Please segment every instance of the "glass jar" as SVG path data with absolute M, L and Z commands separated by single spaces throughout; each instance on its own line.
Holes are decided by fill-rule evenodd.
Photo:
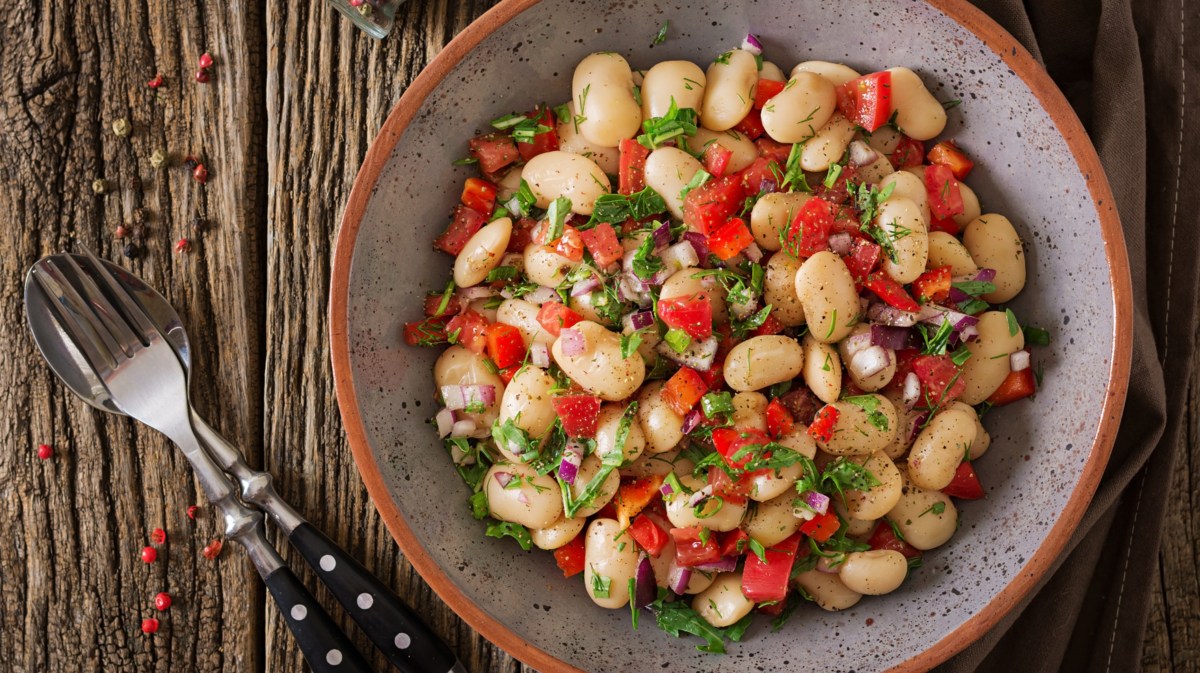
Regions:
M 389 34 L 393 26 L 395 13 L 404 0 L 328 0 L 335 8 L 368 34 L 374 38 L 381 39 Z

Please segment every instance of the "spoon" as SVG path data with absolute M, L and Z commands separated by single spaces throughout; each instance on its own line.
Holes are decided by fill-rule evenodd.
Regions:
M 227 472 L 239 480 L 243 498 L 268 513 L 308 564 L 390 662 L 405 673 L 467 673 L 453 653 L 392 590 L 294 510 L 274 489 L 270 474 L 250 468 L 238 450 L 192 410 L 192 424 L 207 453 Z M 40 351 L 66 385 L 92 407 L 111 413 L 125 415 L 113 402 L 107 388 L 60 326 L 43 294 L 35 288 L 35 283 L 26 283 L 25 294 L 27 320 Z M 137 277 L 107 260 L 99 260 L 119 283 L 127 289 L 175 351 L 186 372 L 190 373 L 190 342 L 179 315 L 164 297 Z M 48 259 L 65 263 L 68 255 L 51 255 Z M 71 255 L 81 261 L 87 258 Z

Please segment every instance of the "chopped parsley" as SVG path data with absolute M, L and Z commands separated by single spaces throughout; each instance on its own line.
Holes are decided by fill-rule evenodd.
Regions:
M 707 183 L 713 177 L 706 171 L 700 168 L 693 176 L 680 192 L 680 199 L 683 200 L 693 190 Z
M 605 599 L 610 597 L 611 578 L 603 576 L 596 572 L 594 566 L 592 566 L 592 576 L 591 583 L 592 593 L 595 598 Z
M 718 414 L 726 414 L 735 412 L 731 393 L 727 391 L 713 392 L 705 394 L 701 399 L 701 408 L 704 416 L 711 419 L 716 418 Z
M 935 331 L 931 334 L 930 329 L 925 323 L 919 323 L 916 325 L 917 331 L 922 338 L 924 344 L 921 350 L 923 354 L 932 355 L 940 355 L 946 353 L 948 348 L 949 340 L 953 333 L 953 326 L 949 320 L 944 318 L 942 322 Z
M 520 182 L 519 187 L 514 196 L 518 206 L 518 211 L 520 215 L 530 215 L 537 203 L 537 199 L 528 183 L 523 178 Z
M 945 502 L 939 501 L 930 506 L 927 510 L 923 511 L 919 516 L 920 517 L 926 514 L 931 513 L 939 516 L 943 514 L 946 508 Z
M 668 594 L 667 590 L 661 589 L 657 600 L 649 606 L 656 616 L 656 625 L 673 637 L 680 637 L 683 632 L 703 638 L 707 643 L 697 646 L 699 651 L 717 654 L 725 653 L 725 639 L 735 642 L 740 641 L 753 618 L 753 612 L 731 626 L 723 628 L 714 627 L 690 607 L 685 600 L 666 601 Z
M 767 564 L 766 554 L 766 550 L 762 543 L 752 537 L 748 541 L 749 550 L 754 553 L 763 564 Z
M 859 407 L 867 414 L 868 422 L 876 428 L 882 431 L 889 431 L 889 424 L 887 416 L 881 409 L 880 400 L 876 395 L 866 394 L 855 396 L 843 397 L 842 401 L 851 403 Z
M 690 336 L 683 330 L 672 328 L 667 331 L 662 340 L 674 351 L 681 354 L 685 352 L 692 341 Z
M 508 522 L 493 522 L 488 524 L 486 531 L 486 536 L 496 538 L 511 537 L 515 539 L 520 545 L 522 549 L 527 551 L 531 549 L 533 543 L 528 529 L 524 526 L 519 524 Z
M 515 279 L 519 273 L 516 267 L 512 266 L 499 266 L 490 271 L 485 278 L 486 283 L 511 280 Z
M 953 288 L 973 297 L 977 297 L 981 295 L 990 293 L 995 291 L 996 287 L 992 282 L 984 281 L 964 281 L 952 283 Z
M 1011 310 L 1006 308 L 1005 311 L 1010 336 L 1015 336 L 1020 330 L 1020 326 L 1015 315 Z
M 654 235 L 648 235 L 643 241 L 635 253 L 631 265 L 632 271 L 637 277 L 643 280 L 649 280 L 665 267 L 661 258 L 654 254 L 655 240 Z
M 545 237 L 546 241 L 550 242 L 558 240 L 564 234 L 565 221 L 571 210 L 572 204 L 570 199 L 564 196 L 560 196 L 551 202 L 547 211 L 548 227 Z
M 664 143 L 682 137 L 690 137 L 695 135 L 697 131 L 697 114 L 695 110 L 690 108 L 679 109 L 673 98 L 667 111 L 662 117 L 655 117 L 644 121 L 642 125 L 643 133 L 637 137 L 637 142 L 649 149 L 656 149 Z
M 587 223 L 579 227 L 582 230 L 588 229 L 600 223 L 623 223 L 629 219 L 641 220 L 666 211 L 667 207 L 665 200 L 649 186 L 642 190 L 628 196 L 620 194 L 603 194 L 596 199 L 593 212 Z
M 1049 331 L 1043 328 L 1032 326 L 1023 326 L 1025 340 L 1027 345 L 1046 346 L 1050 345 L 1051 337 Z
M 453 165 L 458 166 L 470 165 L 473 164 L 478 163 L 478 158 L 474 157 L 467 157 L 463 158 L 457 159 L 452 162 Z
M 657 32 L 651 43 L 653 45 L 658 45 L 663 43 L 666 39 L 668 29 L 670 24 L 669 20 L 664 22 Z
M 637 352 L 642 342 L 642 333 L 652 327 L 646 327 L 627 334 L 623 334 L 620 338 L 621 359 L 627 359 Z

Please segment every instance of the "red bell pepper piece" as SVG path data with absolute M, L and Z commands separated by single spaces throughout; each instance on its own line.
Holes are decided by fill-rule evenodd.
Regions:
M 553 336 L 558 337 L 562 329 L 571 327 L 584 319 L 579 314 L 557 301 L 543 303 L 536 317 L 541 327 Z
M 554 551 L 554 556 L 559 569 L 563 571 L 564 577 L 571 577 L 584 571 L 585 563 L 585 553 L 584 534 L 580 533 L 570 542 Z
M 592 256 L 598 267 L 602 269 L 622 259 L 624 251 L 611 224 L 602 222 L 593 228 L 580 232 L 584 244 Z
M 941 165 L 926 166 L 924 179 L 931 216 L 943 219 L 952 217 L 964 212 L 964 204 L 958 182 L 948 167 Z
M 709 296 L 703 292 L 691 296 L 666 299 L 660 300 L 657 305 L 659 317 L 669 328 L 679 329 L 687 333 L 692 339 L 701 340 L 709 338 L 713 331 L 713 314 L 711 302 Z
M 830 511 L 825 514 L 817 516 L 801 525 L 800 532 L 808 536 L 819 543 L 825 542 L 831 538 L 837 532 L 840 527 L 840 521 L 836 513 Z
M 914 559 L 921 558 L 922 552 L 906 542 L 897 537 L 889 522 L 885 519 L 878 523 L 867 543 L 874 550 L 891 550 L 901 552 L 907 559 Z
M 486 318 L 474 311 L 469 309 L 453 317 L 446 325 L 446 332 L 448 338 L 478 354 L 483 354 L 488 345 L 487 330 L 489 324 Z
M 963 180 L 969 173 L 975 164 L 959 149 L 954 141 L 943 141 L 934 145 L 928 152 L 927 157 L 931 164 L 938 164 L 946 166 L 950 169 L 956 179 Z
M 914 294 L 927 302 L 941 302 L 949 296 L 952 282 L 951 267 L 943 266 L 926 271 L 913 282 L 912 286 Z
M 723 261 L 730 259 L 754 243 L 754 237 L 744 221 L 739 218 L 733 218 L 707 237 L 707 244 L 713 254 Z
M 489 356 L 498 368 L 503 369 L 519 363 L 524 359 L 527 350 L 521 332 L 516 327 L 502 323 L 495 323 L 487 327 L 486 337 Z
M 834 223 L 834 208 L 829 202 L 818 198 L 809 198 L 794 216 L 789 226 L 785 248 L 786 252 L 800 258 L 810 257 L 818 252 L 829 250 L 828 239 Z
M 726 428 L 713 429 L 712 438 L 715 449 L 725 460 L 726 464 L 736 469 L 743 469 L 754 457 L 753 452 L 744 449 L 754 446 L 764 447 L 771 441 L 770 437 L 759 430 L 750 428 Z M 770 457 L 765 452 L 762 457 Z
M 904 290 L 903 286 L 882 272 L 875 272 L 868 275 L 862 285 L 874 293 L 887 304 L 902 311 L 913 312 L 919 311 L 920 307 L 914 299 Z
M 564 431 L 568 437 L 577 438 L 593 438 L 596 432 L 598 415 L 601 405 L 600 399 L 594 396 L 582 394 L 568 394 L 552 398 L 552 403 L 556 416 L 561 420 Z
M 766 132 L 761 120 L 760 110 L 752 108 L 742 120 L 738 124 L 733 127 L 733 130 L 746 136 L 751 140 L 756 140 Z
M 650 150 L 631 138 L 620 140 L 619 149 L 619 167 L 618 182 L 620 194 L 629 195 L 645 189 L 644 169 Z
M 764 554 L 765 562 L 753 553 L 747 554 L 743 569 L 742 584 L 742 592 L 746 598 L 756 603 L 776 601 L 782 601 L 786 596 L 791 572 L 796 558 L 800 540 L 800 535 L 793 535 L 775 546 L 766 550 Z
M 849 81 L 836 88 L 838 110 L 849 120 L 868 131 L 873 132 L 887 123 L 892 113 L 891 90 L 891 73 L 887 71 L 872 73 Z
M 455 207 L 452 221 L 445 232 L 434 239 L 433 247 L 452 255 L 458 255 L 468 241 L 486 222 L 486 217 L 474 209 L 460 205 Z
M 492 133 L 484 135 L 472 137 L 468 143 L 469 153 L 478 160 L 480 169 L 487 174 L 494 174 L 520 158 L 516 145 L 510 135 L 503 133 Z
M 711 180 L 703 185 L 690 191 L 684 199 L 684 221 L 691 229 L 707 236 L 719 228 L 743 208 L 746 192 L 740 175 L 731 175 Z
M 732 151 L 722 146 L 716 142 L 711 142 L 706 148 L 703 154 L 703 163 L 706 171 L 715 177 L 722 177 L 725 173 L 732 155 Z
M 985 494 L 976 472 L 969 460 L 965 460 L 959 464 L 949 485 L 942 489 L 943 493 L 950 496 L 968 500 L 973 500 L 983 498 Z
M 922 164 L 924 153 L 924 146 L 923 142 L 906 136 L 902 136 L 900 142 L 888 158 L 895 168 L 899 169 L 912 166 L 918 166 Z
M 708 391 L 704 381 L 696 371 L 687 367 L 681 367 L 667 382 L 660 393 L 664 402 L 678 415 L 685 416 Z
M 485 218 L 490 217 L 494 210 L 497 191 L 496 185 L 480 178 L 469 178 L 465 181 L 461 199 L 464 205 L 482 214 Z
M 825 442 L 829 442 L 833 436 L 836 424 L 840 416 L 839 410 L 832 405 L 826 404 L 817 413 L 813 421 L 809 426 L 807 432 L 815 440 Z
M 534 135 L 531 143 L 516 141 L 516 146 L 523 161 L 527 161 L 540 154 L 559 149 L 559 141 L 556 129 L 556 119 L 555 115 L 549 106 L 538 106 L 527 117 L 536 120 L 536 123 L 545 126 L 548 130 Z
M 771 80 L 766 80 L 759 78 L 755 92 L 755 98 L 753 106 L 756 109 L 761 110 L 771 98 L 783 91 L 786 86 L 786 82 L 782 82 Z
M 660 489 L 664 480 L 663 475 L 652 475 L 622 482 L 614 499 L 617 511 L 617 519 L 622 529 L 629 527 L 631 519 L 639 514 L 655 499 L 661 496 Z
M 683 528 L 672 528 L 670 534 L 676 543 L 676 563 L 681 566 L 689 567 L 711 563 L 721 559 L 716 534 L 707 534 L 702 541 L 699 526 Z
M 1036 380 L 1031 366 L 1019 371 L 1011 371 L 998 388 L 985 400 L 994 406 L 1002 406 L 1036 394 Z
M 669 534 L 651 519 L 643 514 L 639 514 L 634 519 L 629 529 L 630 534 L 636 543 L 651 556 L 659 557 L 669 539 Z
M 774 439 L 778 440 L 779 438 L 792 432 L 794 428 L 794 420 L 791 413 L 777 397 L 769 403 L 766 409 L 766 418 L 769 435 Z

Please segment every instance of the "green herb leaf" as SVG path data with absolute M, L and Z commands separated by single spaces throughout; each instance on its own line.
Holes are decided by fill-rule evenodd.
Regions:
M 680 199 L 683 200 L 693 190 L 707 183 L 713 177 L 706 171 L 700 168 L 693 176 L 680 192 Z
M 489 125 L 498 130 L 505 130 L 514 127 L 528 119 L 525 115 L 517 114 L 509 114 L 492 120 Z
M 532 214 L 534 207 L 536 206 L 537 200 L 528 183 L 523 178 L 514 197 L 518 205 L 520 215 L 528 216 Z
M 587 223 L 578 228 L 582 230 L 590 229 L 600 223 L 623 223 L 630 218 L 641 220 L 665 212 L 667 208 L 665 200 L 649 186 L 642 190 L 628 196 L 620 194 L 603 194 L 596 199 L 593 212 Z
M 473 517 L 478 520 L 483 520 L 489 515 L 489 508 L 485 490 L 480 490 L 472 495 L 469 500 L 472 511 Z
M 945 502 L 939 501 L 930 506 L 927 510 L 923 511 L 919 516 L 920 517 L 926 514 L 931 513 L 935 515 L 942 515 L 946 508 Z
M 993 283 L 986 281 L 964 281 L 952 283 L 952 287 L 960 291 L 973 297 L 977 297 L 981 295 L 990 293 L 995 291 L 996 287 Z
M 470 165 L 473 164 L 478 163 L 478 159 L 475 157 L 465 157 L 453 161 L 452 164 L 456 166 Z
M 598 574 L 593 565 L 592 570 L 592 578 L 591 583 L 592 593 L 595 598 L 605 599 L 610 597 L 611 578 Z
M 673 328 L 668 330 L 663 339 L 673 351 L 681 354 L 686 351 L 691 342 L 691 337 L 682 330 Z
M 1046 346 L 1050 345 L 1051 337 L 1049 331 L 1043 328 L 1032 326 L 1024 326 L 1023 328 L 1025 341 L 1027 345 Z
M 666 39 L 668 30 L 670 23 L 669 21 L 665 21 L 659 29 L 652 41 L 652 45 L 658 45 L 663 43 Z
M 704 415 L 710 419 L 716 418 L 718 414 L 732 413 L 734 410 L 731 393 L 725 391 L 723 392 L 707 393 L 701 399 L 701 407 Z
M 679 109 L 672 97 L 667 113 L 660 117 L 655 117 L 644 121 L 642 125 L 643 133 L 637 136 L 637 141 L 649 149 L 657 149 L 662 143 L 679 138 L 682 142 L 682 138 L 694 136 L 697 131 L 697 115 L 695 110 L 690 108 Z
M 634 275 L 643 280 L 648 280 L 654 277 L 656 273 L 664 268 L 664 263 L 660 257 L 654 254 L 655 242 L 653 235 L 648 235 L 643 241 L 635 253 L 631 265 Z
M 519 543 L 522 549 L 527 551 L 531 549 L 533 544 L 530 533 L 526 527 L 519 524 L 508 522 L 493 522 L 488 524 L 486 531 L 486 536 L 495 538 L 512 537 Z
M 518 275 L 518 269 L 513 266 L 499 266 L 490 271 L 485 278 L 485 282 L 488 283 L 499 281 L 505 281 L 515 279 Z
M 1015 336 L 1020 330 L 1020 326 L 1014 313 L 1009 309 L 1005 309 L 1005 312 L 1007 320 L 1010 336 Z
M 863 395 L 843 397 L 842 401 L 851 403 L 861 408 L 867 415 L 869 423 L 876 428 L 885 432 L 889 430 L 889 424 L 887 416 L 880 408 L 880 403 L 879 398 L 874 395 L 868 394 Z
M 650 327 L 646 327 L 635 331 L 629 334 L 623 334 L 620 338 L 620 346 L 622 359 L 627 359 L 633 355 L 639 348 L 642 342 L 642 333 L 646 331 Z
M 823 182 L 824 186 L 828 189 L 832 189 L 840 176 L 842 171 L 842 166 L 839 164 L 832 164 L 829 168 Z
M 548 227 L 545 240 L 549 242 L 555 241 L 562 237 L 564 230 L 566 217 L 570 214 L 572 205 L 571 200 L 565 196 L 561 196 L 552 201 L 547 211 Z
M 650 605 L 656 614 L 656 622 L 659 628 L 674 637 L 681 637 L 681 633 L 688 633 L 704 639 L 707 644 L 696 647 L 700 651 L 717 654 L 725 653 L 725 645 L 726 631 L 711 625 L 684 601 L 667 602 L 662 594 L 666 594 L 664 589 L 660 594 L 660 598 Z
M 765 547 L 757 540 L 752 537 L 750 537 L 748 543 L 750 551 L 754 553 L 763 564 L 767 564 L 766 553 Z

